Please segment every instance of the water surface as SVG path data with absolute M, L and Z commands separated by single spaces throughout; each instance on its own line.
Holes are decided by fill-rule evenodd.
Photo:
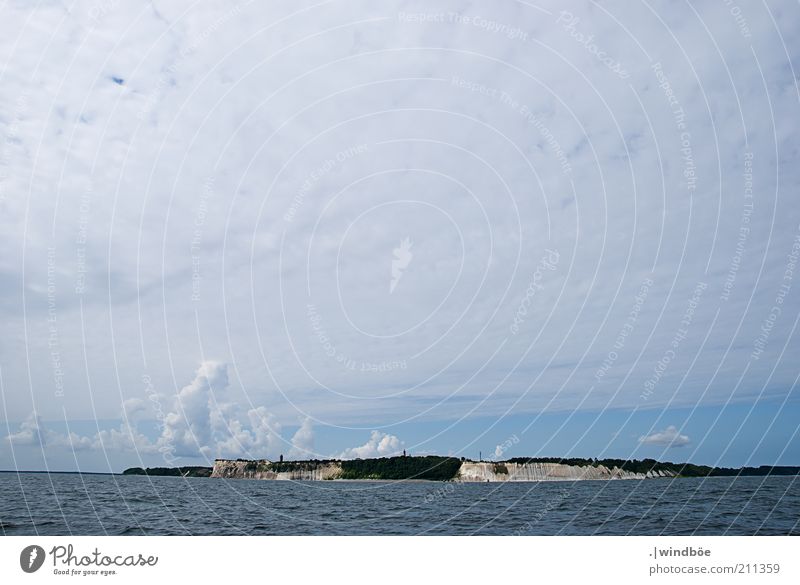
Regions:
M 685 478 L 636 481 L 582 481 L 568 482 L 468 484 L 428 482 L 299 482 L 101 475 L 0 473 L 0 534 L 81 535 L 368 535 L 375 534 L 518 535 L 773 535 L 800 534 L 800 477 Z

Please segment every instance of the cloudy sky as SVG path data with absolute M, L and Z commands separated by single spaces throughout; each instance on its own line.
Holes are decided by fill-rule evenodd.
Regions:
M 672 2 L 443 2 L 359 0 L 231 3 L 97 0 L 93 2 L 10 2 L 0 8 L 0 337 L 0 468 L 109 470 L 132 465 L 199 464 L 217 457 L 364 457 L 410 451 L 504 458 L 515 456 L 651 457 L 723 465 L 798 464 L 800 282 L 800 171 L 798 161 L 800 10 L 796 3 Z

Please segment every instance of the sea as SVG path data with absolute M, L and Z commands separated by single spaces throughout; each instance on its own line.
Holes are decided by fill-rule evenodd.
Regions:
M 448 483 L 413 481 L 327 481 L 305 482 L 78 474 L 0 473 L 0 534 L 7 535 L 800 535 L 800 477 L 733 477 L 522 483 Z

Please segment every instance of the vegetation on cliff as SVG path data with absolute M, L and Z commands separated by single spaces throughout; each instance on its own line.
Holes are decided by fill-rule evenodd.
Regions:
M 531 457 L 516 457 L 503 461 L 506 463 L 522 464 L 535 463 L 555 463 L 580 467 L 594 465 L 597 460 L 592 459 L 576 458 L 539 457 L 529 458 Z
M 200 466 L 188 466 L 184 467 L 170 468 L 162 467 L 146 468 L 136 467 L 125 469 L 122 475 L 137 475 L 160 476 L 205 477 L 210 477 L 212 472 L 212 468 Z
M 312 460 L 286 461 L 272 462 L 269 466 L 269 470 L 278 473 L 312 471 L 333 464 L 337 464 L 338 460 L 320 460 L 314 459 Z
M 342 479 L 375 479 L 388 480 L 411 479 L 447 481 L 452 479 L 456 476 L 461 465 L 461 460 L 454 457 L 428 456 L 419 457 L 400 456 L 396 457 L 373 459 L 359 459 L 342 461 Z
M 493 466 L 493 472 L 496 474 L 508 474 L 508 469 L 505 463 L 494 463 Z

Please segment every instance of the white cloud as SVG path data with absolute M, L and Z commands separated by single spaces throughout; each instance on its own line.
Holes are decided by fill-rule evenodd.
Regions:
M 649 435 L 640 437 L 639 442 L 644 444 L 674 448 L 675 447 L 681 447 L 689 444 L 690 440 L 688 436 L 679 433 L 678 429 L 674 426 L 670 425 L 665 430 L 656 432 Z
M 218 457 L 264 458 L 275 455 L 280 448 L 282 443 L 280 435 L 281 427 L 275 416 L 262 406 L 247 411 L 245 419 L 250 425 L 244 424 L 237 416 L 222 417 L 218 423 L 215 434 L 216 440 L 214 448 L 208 450 Z
M 228 387 L 227 367 L 223 364 L 212 361 L 206 361 L 201 364 L 193 381 L 181 389 L 176 398 L 176 410 L 167 414 L 164 420 L 164 427 L 160 441 L 174 448 L 177 455 L 195 455 L 198 451 L 208 457 L 213 453 L 212 444 L 212 414 L 219 399 L 215 394 L 224 390 Z
M 66 447 L 74 448 L 78 445 L 85 449 L 91 449 L 99 451 L 135 453 L 139 455 L 152 455 L 159 452 L 159 444 L 151 441 L 133 426 L 128 426 L 123 421 L 117 429 L 102 429 L 92 437 L 81 437 L 74 434 L 67 440 L 60 440 L 59 444 Z
M 123 402 L 123 413 L 128 420 L 133 420 L 147 413 L 147 404 L 143 399 L 137 398 L 129 398 Z
M 314 432 L 312 419 L 307 417 L 302 420 L 300 428 L 296 431 L 291 440 L 292 447 L 289 453 L 292 458 L 309 458 L 313 456 L 314 452 Z
M 138 398 L 124 401 L 123 410 L 127 417 L 117 428 L 103 429 L 91 436 L 83 436 L 73 432 L 60 433 L 42 428 L 40 417 L 34 413 L 21 423 L 18 431 L 8 435 L 6 439 L 16 446 L 30 446 L 41 445 L 51 449 L 87 450 L 137 453 L 141 455 L 153 455 L 159 453 L 170 465 L 182 457 L 210 459 L 216 457 L 243 457 L 260 458 L 275 455 L 282 447 L 281 425 L 275 416 L 262 406 L 249 409 L 243 415 L 235 404 L 220 400 L 229 384 L 226 364 L 207 360 L 200 365 L 193 380 L 179 391 L 174 400 L 174 409 L 164 414 L 163 427 L 159 436 L 151 440 L 137 428 L 137 421 L 145 415 L 149 405 Z M 294 437 L 299 448 L 305 446 L 310 450 L 313 445 L 313 431 L 307 419 Z
M 216 457 L 241 457 L 260 458 L 274 455 L 281 447 L 281 425 L 275 416 L 264 406 L 253 407 L 242 413 L 238 405 L 225 399 L 225 392 L 230 384 L 226 364 L 214 361 L 206 361 L 201 364 L 193 381 L 181 389 L 175 401 L 175 410 L 166 414 L 161 435 L 156 442 L 160 450 L 179 456 L 195 457 L 201 455 L 209 459 Z
M 370 439 L 364 444 L 360 446 L 347 449 L 340 454 L 338 458 L 345 459 L 384 457 L 399 455 L 403 449 L 403 443 L 396 436 L 374 430 L 371 434 Z
M 19 430 L 15 433 L 10 434 L 5 438 L 14 445 L 23 446 L 45 446 L 47 441 L 44 433 L 42 432 L 40 418 L 36 413 L 31 413 L 27 419 L 21 423 Z

